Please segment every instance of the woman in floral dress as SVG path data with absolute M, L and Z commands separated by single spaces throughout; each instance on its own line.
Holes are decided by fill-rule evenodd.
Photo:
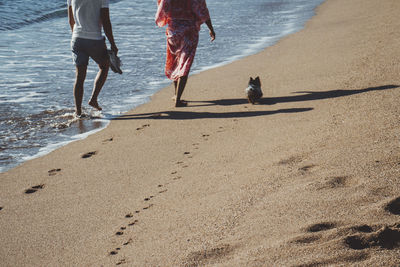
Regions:
M 210 33 L 211 41 L 215 40 L 215 33 L 211 21 L 208 9 L 205 0 L 158 0 L 158 8 L 156 16 L 156 24 L 160 27 L 168 25 L 166 32 L 167 38 L 167 56 L 166 60 L 165 73 L 168 78 L 174 81 L 175 89 L 175 106 L 180 107 L 188 105 L 185 101 L 181 100 L 181 96 L 184 91 L 190 69 L 194 59 L 198 43 L 200 26 L 203 22 L 208 26 Z

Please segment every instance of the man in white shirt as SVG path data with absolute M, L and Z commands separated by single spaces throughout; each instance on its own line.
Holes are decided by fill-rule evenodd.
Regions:
M 84 82 L 86 77 L 87 67 L 89 61 L 89 57 L 93 59 L 99 66 L 99 71 L 95 80 L 94 86 L 91 98 L 87 104 L 98 110 L 102 110 L 97 101 L 98 96 L 107 78 L 109 67 L 109 58 L 107 54 L 107 49 L 105 39 L 102 35 L 102 27 L 107 38 L 111 45 L 111 49 L 117 54 L 118 50 L 114 40 L 109 14 L 109 0 L 67 0 L 68 6 L 68 14 L 69 22 L 72 32 L 72 37 L 71 46 L 73 55 L 73 59 L 76 66 L 76 79 L 74 87 L 75 109 L 75 113 L 77 117 L 82 117 L 82 102 L 84 87 Z

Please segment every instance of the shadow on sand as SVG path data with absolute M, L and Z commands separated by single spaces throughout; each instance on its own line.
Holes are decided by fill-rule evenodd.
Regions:
M 271 111 L 258 111 L 236 112 L 225 112 L 221 113 L 213 112 L 202 112 L 180 111 L 167 111 L 152 113 L 133 114 L 129 115 L 124 115 L 114 119 L 113 120 L 151 119 L 157 119 L 180 120 L 207 119 L 208 118 L 216 119 L 221 118 L 240 118 L 262 116 L 271 115 L 283 113 L 293 113 L 304 112 L 313 110 L 313 108 L 294 108 L 290 109 L 283 109 Z
M 150 119 L 186 120 L 213 118 L 241 118 L 261 116 L 271 115 L 283 113 L 295 113 L 311 111 L 314 108 L 293 108 L 289 109 L 283 109 L 268 111 L 256 111 L 224 112 L 203 112 L 181 111 L 170 111 L 125 115 L 111 119 L 114 120 L 127 120 Z M 313 91 L 304 91 L 294 92 L 294 94 L 302 94 L 291 96 L 265 98 L 261 99 L 259 105 L 270 105 L 280 103 L 300 102 L 327 99 L 340 97 L 375 91 L 394 89 L 400 87 L 397 85 L 384 85 L 386 86 L 373 87 L 361 89 L 349 90 Z M 228 99 L 199 101 L 187 101 L 191 104 L 188 108 L 192 107 L 211 106 L 217 105 L 224 106 L 228 106 L 248 104 L 247 99 L 243 98 L 241 99 Z
M 258 104 L 265 105 L 271 105 L 279 103 L 300 102 L 307 101 L 320 100 L 340 97 L 347 96 L 364 93 L 372 91 L 379 91 L 393 89 L 400 87 L 399 85 L 384 85 L 384 86 L 364 88 L 365 89 L 345 90 L 316 91 L 303 91 L 293 92 L 293 94 L 302 94 L 300 95 L 295 95 L 291 96 L 263 98 L 260 100 Z M 240 99 L 227 99 L 204 101 L 189 101 L 189 103 L 194 103 L 193 107 L 194 106 L 211 106 L 213 105 L 228 106 L 246 104 L 248 104 L 248 100 L 244 97 Z

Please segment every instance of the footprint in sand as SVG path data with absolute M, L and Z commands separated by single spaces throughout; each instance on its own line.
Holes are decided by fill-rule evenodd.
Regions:
M 104 143 L 111 142 L 115 139 L 112 137 L 107 139 L 106 139 L 102 141 Z
M 322 223 L 314 224 L 306 228 L 306 231 L 312 233 L 316 232 L 325 231 L 332 229 L 336 227 L 336 224 L 334 223 L 328 222 L 324 222 Z
M 314 235 L 312 236 L 304 236 L 297 238 L 290 242 L 293 242 L 291 243 L 304 244 L 309 244 L 314 242 L 320 239 L 322 237 Z
M 390 250 L 400 248 L 400 223 L 392 225 L 379 225 L 371 226 L 364 224 L 337 229 L 338 231 L 331 232 L 326 235 L 321 232 L 331 229 L 336 228 L 337 224 L 330 222 L 323 222 L 307 227 L 306 231 L 311 233 L 320 232 L 317 234 L 304 236 L 294 239 L 292 243 L 302 244 L 306 245 L 320 239 L 324 241 L 335 242 L 350 249 L 345 254 L 338 257 L 330 258 L 321 261 L 298 265 L 296 266 L 323 266 L 341 263 L 350 263 L 359 262 L 367 260 L 370 256 L 368 249 L 385 249 Z
M 350 227 L 350 229 L 357 232 L 370 233 L 374 231 L 374 230 L 371 226 L 365 225 L 360 225 L 356 226 Z
M 138 223 L 138 220 L 136 220 L 128 224 L 128 226 L 133 226 Z
M 59 168 L 55 169 L 53 169 L 48 171 L 49 176 L 53 176 L 57 174 L 59 172 L 61 172 L 61 169 Z
M 124 232 L 123 231 L 119 231 L 115 233 L 117 234 L 115 235 L 120 236 L 124 234 Z
M 168 191 L 167 189 L 157 192 L 160 194 L 164 193 Z
M 353 177 L 345 176 L 335 176 L 337 177 L 332 177 L 326 178 L 322 181 L 319 181 L 310 185 L 312 188 L 318 190 L 323 190 L 336 189 L 345 188 L 359 184 L 359 179 Z
M 122 245 L 126 246 L 129 245 L 131 242 L 132 244 L 132 241 L 134 240 L 130 239 Z
M 3 208 L 4 207 L 0 207 L 0 212 Z
M 149 197 L 144 199 L 144 201 L 149 201 L 155 196 L 151 196 Z
M 303 158 L 300 156 L 292 156 L 286 159 L 283 159 L 278 162 L 279 165 L 290 165 L 299 163 L 303 161 Z
M 326 185 L 331 188 L 334 188 L 343 187 L 349 184 L 349 177 L 345 176 L 340 176 L 336 177 L 330 178 Z
M 358 263 L 366 260 L 370 258 L 370 257 L 369 253 L 361 252 L 355 252 L 348 253 L 348 252 L 342 255 L 336 256 L 326 259 L 315 261 L 309 262 L 305 264 L 296 265 L 293 267 L 304 267 L 323 266 L 348 266 L 353 263 Z
M 290 242 L 298 245 L 302 245 L 306 246 L 315 242 L 319 243 L 332 242 L 336 242 L 341 246 L 344 242 L 345 246 L 355 249 L 354 242 L 350 236 L 354 236 L 354 233 L 363 234 L 374 231 L 373 228 L 367 225 L 359 225 L 343 228 L 339 228 L 335 231 L 328 233 L 322 232 L 324 231 L 338 227 L 335 223 L 329 222 L 324 222 L 322 223 L 314 224 L 306 228 L 306 231 L 314 234 L 309 234 L 298 237 Z M 299 265 L 295 265 L 296 267 L 317 266 L 326 266 L 337 265 L 342 262 L 344 266 L 348 266 L 348 264 L 367 260 L 371 255 L 366 251 L 347 250 L 341 255 L 323 259 L 319 258 L 319 260 L 301 264 Z
M 110 252 L 109 255 L 117 255 L 118 253 L 118 252 L 114 250 Z
M 85 158 L 83 159 L 89 158 L 97 154 L 97 151 L 91 151 L 93 152 L 89 152 L 82 155 L 81 158 Z
M 140 127 L 139 127 L 135 129 L 138 130 L 138 131 L 143 129 L 147 127 L 150 127 L 150 124 L 145 124 Z
M 38 190 L 43 189 L 45 185 L 43 184 L 39 185 L 33 186 L 30 188 L 25 190 L 25 194 L 31 194 L 37 192 Z
M 312 164 L 311 165 L 307 165 L 300 168 L 299 167 L 299 171 L 303 172 L 307 172 L 311 170 L 313 168 L 317 166 Z
M 183 152 L 185 153 L 183 154 L 188 156 L 188 158 L 193 158 L 193 155 L 192 157 L 191 152 Z
M 391 250 L 400 247 L 400 223 L 394 225 L 381 227 L 378 231 L 371 232 L 359 231 L 359 233 L 345 237 L 344 240 L 345 245 L 352 249 L 357 250 L 361 250 L 375 247 L 379 247 L 382 249 L 387 249 Z M 370 230 L 365 228 L 363 228 L 360 230 Z
M 232 246 L 227 244 L 218 247 L 192 252 L 188 255 L 185 261 L 187 264 L 187 266 L 204 266 L 214 261 L 220 260 L 224 258 L 225 258 L 233 253 L 235 249 L 236 248 Z
M 202 134 L 203 140 L 206 141 L 209 139 L 207 138 L 211 136 L 208 134 Z
M 118 263 L 115 264 L 117 265 L 121 265 L 127 262 L 126 261 L 125 259 L 121 259 Z
M 151 208 L 153 205 L 154 204 L 150 204 L 149 206 L 143 208 L 143 210 L 147 210 Z
M 391 213 L 396 215 L 400 215 L 400 197 L 397 198 L 391 201 L 385 206 L 385 210 Z

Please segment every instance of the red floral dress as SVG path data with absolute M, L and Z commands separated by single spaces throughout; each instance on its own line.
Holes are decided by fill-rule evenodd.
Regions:
M 188 75 L 195 56 L 198 43 L 199 35 L 200 25 L 210 19 L 209 12 L 205 0 L 158 0 L 158 10 L 156 16 L 156 24 L 160 27 L 168 25 L 166 32 L 167 38 L 167 56 L 166 60 L 165 73 L 168 78 L 175 81 L 179 79 L 180 77 Z

